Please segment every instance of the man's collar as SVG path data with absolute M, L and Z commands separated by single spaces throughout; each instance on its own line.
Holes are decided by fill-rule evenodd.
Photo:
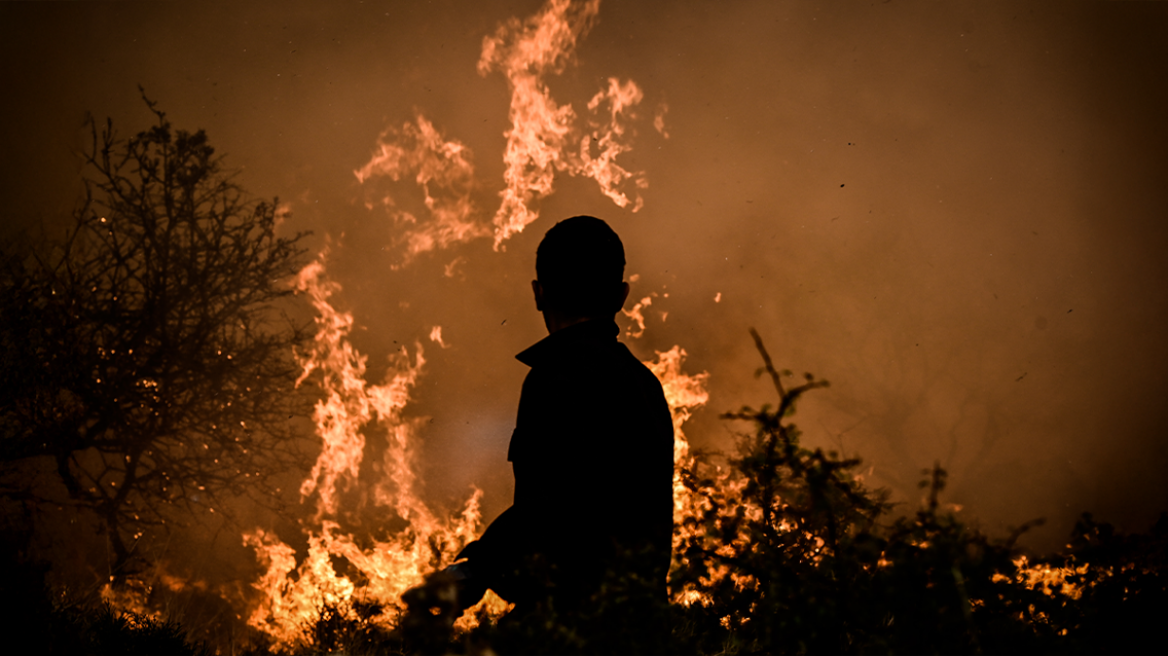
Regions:
M 569 326 L 549 335 L 516 356 L 518 360 L 531 367 L 544 363 L 561 355 L 589 345 L 611 343 L 619 334 L 620 330 L 614 320 L 594 319 Z

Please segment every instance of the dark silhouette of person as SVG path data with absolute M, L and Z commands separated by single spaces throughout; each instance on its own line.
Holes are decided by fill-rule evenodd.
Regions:
M 586 610 L 581 605 L 595 602 L 607 579 L 632 576 L 647 584 L 639 589 L 665 603 L 672 531 L 673 425 L 660 382 L 617 338 L 620 330 L 613 319 L 628 297 L 629 286 L 624 280 L 624 248 L 617 234 L 601 219 L 579 215 L 558 223 L 547 232 L 536 253 L 536 278 L 532 284 L 537 309 L 541 312 L 550 335 L 516 356 L 531 368 L 523 385 L 515 426 L 508 453 L 515 479 L 514 503 L 459 555 L 465 559 L 447 570 L 461 580 L 459 607 L 475 604 L 487 587 L 516 606 L 516 614 L 549 602 L 560 615 Z

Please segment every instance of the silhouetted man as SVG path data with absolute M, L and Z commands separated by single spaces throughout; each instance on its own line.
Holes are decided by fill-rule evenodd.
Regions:
M 481 539 L 467 546 L 461 554 L 467 560 L 451 569 L 459 576 L 466 576 L 459 602 L 464 607 L 476 602 L 487 587 L 517 606 L 517 613 L 549 601 L 557 613 L 575 613 L 597 595 L 606 577 L 633 575 L 649 584 L 639 589 L 664 601 L 672 531 L 673 426 L 660 383 L 619 341 L 615 316 L 628 296 L 629 286 L 623 280 L 624 248 L 617 234 L 601 219 L 581 215 L 558 223 L 547 232 L 536 253 L 537 279 L 532 284 L 537 309 L 541 312 L 550 335 L 516 356 L 531 368 L 523 385 L 516 423 L 508 453 L 515 477 L 514 503 L 487 528 Z

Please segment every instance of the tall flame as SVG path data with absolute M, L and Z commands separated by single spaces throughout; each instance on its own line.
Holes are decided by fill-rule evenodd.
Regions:
M 582 121 L 573 106 L 553 100 L 545 79 L 550 74 L 560 74 L 572 60 L 577 45 L 595 23 L 600 0 L 549 0 L 539 12 L 523 21 L 513 17 L 499 26 L 493 35 L 485 37 L 477 69 L 482 76 L 497 70 L 506 78 L 511 94 L 504 160 L 504 189 L 498 193 L 502 201 L 493 218 L 495 248 L 538 218 L 537 201 L 553 193 L 557 172 L 594 179 L 602 192 L 618 206 L 639 210 L 644 202 L 638 192 L 649 185 L 643 172 L 632 172 L 617 163 L 617 157 L 631 149 L 628 122 L 645 96 L 635 81 L 611 77 L 586 105 L 588 116 Z M 380 186 L 369 189 L 367 207 L 384 206 L 396 230 L 392 246 L 404 250 L 403 260 L 393 268 L 407 265 L 417 255 L 492 234 L 485 217 L 479 216 L 472 197 L 477 188 L 471 150 L 458 140 L 448 138 L 419 112 L 414 121 L 383 131 L 371 159 L 353 173 L 361 184 L 413 182 L 421 189 L 425 213 L 407 210 L 399 193 L 388 193 Z M 663 104 L 654 117 L 653 127 L 665 137 Z M 631 182 L 633 199 L 622 189 Z
M 325 277 L 323 262 L 319 260 L 302 269 L 296 281 L 297 289 L 308 295 L 317 312 L 317 333 L 311 350 L 299 355 L 303 371 L 301 381 L 317 372 L 324 397 L 315 406 L 316 433 L 323 440 L 320 456 L 300 489 L 303 499 L 316 498 L 316 517 L 304 528 L 308 543 L 307 557 L 298 564 L 295 550 L 272 533 L 257 529 L 244 535 L 244 544 L 255 549 L 267 570 L 254 585 L 262 594 L 247 621 L 272 637 L 279 647 L 291 647 L 303 638 L 303 628 L 311 624 L 325 604 L 350 614 L 358 586 L 348 574 L 338 573 L 333 563 L 339 559 L 360 574 L 362 599 L 383 605 L 386 615 L 404 610 L 400 594 L 421 582 L 424 575 L 452 561 L 457 551 L 478 534 L 481 492 L 475 489 L 459 515 L 439 519 L 417 495 L 414 462 L 416 422 L 402 415 L 425 362 L 420 343 L 412 360 L 406 347 L 392 357 L 385 382 L 376 386 L 365 381 L 366 358 L 347 341 L 353 322 L 351 313 L 337 311 L 329 300 L 341 287 Z M 378 508 L 391 510 L 404 526 L 385 540 L 374 539 L 370 547 L 361 547 L 341 525 L 359 509 L 341 508 L 338 497 L 357 481 L 366 443 L 362 430 L 374 424 L 383 427 L 387 445 L 372 499 Z
M 299 355 L 303 371 L 300 381 L 318 374 L 324 397 L 315 405 L 314 418 L 322 446 L 320 456 L 300 489 L 303 498 L 316 500 L 315 519 L 304 529 L 308 544 L 307 556 L 298 563 L 295 550 L 272 533 L 258 528 L 244 535 L 244 544 L 255 549 L 267 571 L 253 585 L 263 594 L 247 618 L 250 625 L 267 633 L 281 647 L 295 646 L 326 604 L 349 614 L 359 585 L 347 574 L 338 572 L 334 563 L 340 560 L 361 575 L 360 598 L 382 604 L 387 613 L 404 610 L 400 597 L 405 590 L 421 582 L 424 575 L 449 562 L 463 545 L 478 536 L 481 492 L 476 489 L 459 515 L 439 519 L 417 495 L 414 461 L 416 423 L 403 415 L 425 363 L 420 343 L 411 359 L 407 348 L 392 356 L 384 384 L 369 384 L 365 379 L 367 358 L 347 341 L 354 322 L 351 313 L 338 311 L 330 300 L 341 288 L 326 277 L 323 259 L 306 266 L 296 278 L 296 288 L 307 295 L 317 312 L 317 332 L 311 349 Z M 374 487 L 373 504 L 393 511 L 404 527 L 385 540 L 373 540 L 371 547 L 362 547 L 341 525 L 353 512 L 340 506 L 339 496 L 357 481 L 366 444 L 362 431 L 373 424 L 381 426 L 387 439 L 380 480 Z M 707 402 L 706 374 L 688 375 L 682 372 L 685 351 L 677 345 L 646 364 L 662 382 L 675 424 L 675 461 L 679 466 L 688 463 L 688 444 L 681 427 L 692 411 Z M 675 516 L 695 512 L 686 489 L 674 475 Z M 500 613 L 503 604 L 495 597 L 484 602 Z M 431 338 L 441 336 L 436 327 Z
M 638 189 L 648 186 L 643 173 L 631 173 L 616 163 L 615 158 L 630 147 L 625 143 L 624 116 L 644 98 L 641 90 L 632 80 L 622 83 L 614 77 L 587 105 L 593 116 L 585 135 L 576 127 L 577 115 L 571 104 L 561 105 L 552 98 L 544 78 L 549 74 L 559 74 L 572 58 L 577 43 L 591 29 L 599 9 L 599 0 L 549 0 L 539 12 L 522 22 L 514 18 L 501 25 L 493 36 L 485 37 L 478 69 L 482 75 L 499 70 L 507 80 L 511 93 L 510 113 L 511 127 L 505 133 L 507 143 L 504 155 L 506 188 L 499 193 L 502 201 L 494 217 L 495 247 L 539 218 L 534 202 L 552 193 L 556 171 L 594 178 L 602 192 L 622 208 L 630 204 L 629 198 L 618 188 L 630 178 Z M 610 109 L 603 121 L 597 113 L 605 102 Z M 638 195 L 633 210 L 639 209 L 642 201 Z
M 255 549 L 266 571 L 253 585 L 262 594 L 249 615 L 248 623 L 271 636 L 279 649 L 294 647 L 325 605 L 352 615 L 355 595 L 384 607 L 384 623 L 403 609 L 401 594 L 435 569 L 451 561 L 460 548 L 478 535 L 481 491 L 475 490 L 457 516 L 438 517 L 419 497 L 415 464 L 417 422 L 403 414 L 425 365 L 421 342 L 392 355 L 384 383 L 371 385 L 366 379 L 366 358 L 349 343 L 353 315 L 336 310 L 331 300 L 341 287 L 326 278 L 323 257 L 300 271 L 294 283 L 316 309 L 317 333 L 311 349 L 298 355 L 302 370 L 299 382 L 318 378 L 323 395 L 312 413 L 322 452 L 301 487 L 302 501 L 315 503 L 315 515 L 304 527 L 308 553 L 298 562 L 297 551 L 271 532 L 257 529 L 244 535 L 244 543 Z M 571 104 L 560 105 L 551 96 L 544 77 L 561 72 L 573 58 L 576 46 L 594 24 L 600 0 L 549 0 L 540 11 L 523 21 L 513 17 L 484 39 L 478 70 L 482 76 L 497 70 L 506 78 L 511 92 L 502 199 L 491 226 L 472 201 L 478 187 L 470 148 L 446 136 L 419 112 L 413 121 L 384 130 L 370 159 L 353 173 L 369 194 L 368 208 L 384 207 L 393 222 L 393 247 L 403 252 L 393 269 L 408 265 L 418 255 L 493 234 L 495 248 L 538 218 L 537 200 L 552 194 L 555 173 L 590 177 L 618 207 L 642 207 L 638 190 L 648 186 L 644 175 L 619 166 L 617 157 L 630 149 L 631 131 L 626 124 L 645 95 L 635 82 L 611 78 L 587 103 L 588 116 L 582 121 Z M 675 457 L 680 463 L 688 457 L 688 446 L 679 428 L 693 409 L 705 403 L 705 374 L 690 377 L 680 372 L 685 353 L 676 346 L 649 365 L 664 383 L 678 435 Z M 388 538 L 357 541 L 344 527 L 357 518 L 350 497 L 391 513 L 397 530 Z M 377 426 L 385 438 L 383 462 L 362 469 L 367 437 Z M 411 207 L 401 192 L 403 183 L 417 185 L 422 202 Z M 675 478 L 676 513 L 691 507 L 684 488 Z M 482 604 L 497 615 L 506 605 L 490 593 Z M 359 477 L 371 469 L 380 477 L 372 486 L 356 487 Z M 429 338 L 445 349 L 441 328 L 434 326 Z M 446 266 L 446 276 L 453 276 L 461 256 Z M 662 108 L 653 125 L 664 135 Z M 622 189 L 632 182 L 634 200 Z
M 686 537 L 683 520 L 688 517 L 695 517 L 699 515 L 698 501 L 682 481 L 682 472 L 693 465 L 689 449 L 689 444 L 682 427 L 695 410 L 705 405 L 709 398 L 707 388 L 708 372 L 691 375 L 681 371 L 687 353 L 680 346 L 676 346 L 665 352 L 658 351 L 656 360 L 643 362 L 661 382 L 671 412 L 674 428 L 674 466 L 673 491 L 675 527 L 673 541 L 676 556 L 677 548 Z

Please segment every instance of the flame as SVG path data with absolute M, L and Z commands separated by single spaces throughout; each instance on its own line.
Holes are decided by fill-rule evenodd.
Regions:
M 640 338 L 643 334 L 645 330 L 645 322 L 642 309 L 651 305 L 653 295 L 646 296 L 636 303 L 629 310 L 621 309 L 621 312 L 632 320 L 636 325 L 636 330 L 631 326 L 626 330 L 625 334 L 632 338 Z
M 166 619 L 164 613 L 150 604 L 149 599 L 152 592 L 152 586 L 144 580 L 136 579 L 131 579 L 116 587 L 110 582 L 105 583 L 98 592 L 102 601 L 121 612 L 130 614 L 133 619 L 148 619 L 162 622 Z
M 618 155 L 632 148 L 624 142 L 625 128 L 622 123 L 623 114 L 643 100 L 643 92 L 631 79 L 623 84 L 616 78 L 608 78 L 609 88 L 597 93 L 586 106 L 595 114 L 604 101 L 611 107 L 608 123 L 590 122 L 592 129 L 591 134 L 583 136 L 580 141 L 580 174 L 593 178 L 599 185 L 602 193 L 611 199 L 619 207 L 627 207 L 630 201 L 618 188 L 630 178 L 638 189 L 647 187 L 647 181 L 641 173 L 632 173 L 617 164 L 615 160 Z M 632 211 L 636 213 L 643 205 L 643 199 L 637 194 Z M 595 156 L 590 155 L 594 146 L 600 152 Z
M 442 335 L 442 326 L 436 325 L 432 327 L 429 337 L 430 340 L 438 344 L 442 349 L 449 348 L 449 345 L 444 342 Z
M 376 151 L 368 162 L 354 173 L 360 183 L 365 184 L 383 177 L 393 182 L 411 178 L 421 190 L 428 217 L 421 218 L 400 206 L 399 200 L 387 193 L 377 201 L 384 207 L 398 230 L 393 245 L 404 249 L 403 261 L 393 268 L 408 265 L 418 254 L 489 235 L 489 228 L 474 216 L 474 206 L 471 197 L 476 186 L 471 150 L 458 140 L 446 140 L 430 121 L 419 113 L 413 123 L 406 122 L 400 129 L 388 128 L 380 134 Z M 366 204 L 371 210 L 375 203 L 371 202 Z
M 244 544 L 254 549 L 266 572 L 253 584 L 259 598 L 247 616 L 249 624 L 269 635 L 279 650 L 297 646 L 325 604 L 352 615 L 354 601 L 376 602 L 385 609 L 380 620 L 389 625 L 395 612 L 402 611 L 401 593 L 422 581 L 422 576 L 453 560 L 459 549 L 478 535 L 481 493 L 476 488 L 458 516 L 437 517 L 418 496 L 415 460 L 418 422 L 403 414 L 426 363 L 420 342 L 391 356 L 385 382 L 371 385 L 366 378 L 367 359 L 348 342 L 353 316 L 335 309 L 330 300 L 341 288 L 325 276 L 324 254 L 298 274 L 294 286 L 308 297 L 315 310 L 317 331 L 311 350 L 297 354 L 302 370 L 298 385 L 312 376 L 319 378 L 323 396 L 312 413 L 322 452 L 300 488 L 302 501 L 315 503 L 315 515 L 303 528 L 308 550 L 302 558 L 275 534 L 258 528 L 243 535 Z M 471 200 L 478 189 L 470 148 L 446 136 L 419 112 L 413 121 L 382 131 L 371 159 L 353 172 L 370 197 L 367 208 L 383 207 L 393 223 L 392 247 L 403 252 L 394 270 L 410 264 L 418 255 L 493 234 L 495 249 L 539 217 L 534 203 L 552 193 L 555 173 L 590 177 L 614 204 L 637 211 L 643 204 L 638 190 L 648 187 L 644 173 L 625 170 L 616 159 L 629 150 L 632 133 L 627 124 L 645 95 L 635 81 L 612 78 L 586 103 L 588 114 L 582 121 L 571 104 L 560 105 L 551 96 L 544 77 L 562 72 L 573 58 L 576 46 L 595 22 L 600 0 L 549 0 L 539 12 L 523 21 L 513 17 L 484 39 L 478 70 L 482 76 L 496 70 L 506 78 L 511 94 L 501 203 L 490 224 Z M 686 353 L 676 346 L 649 365 L 665 384 L 677 434 L 674 459 L 688 459 L 688 445 L 679 428 L 693 409 L 705 403 L 705 374 L 687 376 L 679 370 Z M 346 501 L 354 496 L 391 515 L 399 528 L 388 538 L 358 540 L 344 528 L 359 510 Z M 384 430 L 384 457 L 372 468 L 380 477 L 374 485 L 357 490 L 367 440 L 375 426 Z M 455 624 L 469 629 L 479 608 L 496 617 L 506 610 L 506 603 L 490 593 Z M 675 513 L 693 509 L 688 494 L 675 475 Z M 400 183 L 413 183 L 420 189 L 421 205 L 410 208 Z M 654 128 L 665 137 L 663 104 L 654 119 Z M 429 339 L 446 349 L 440 326 L 433 326 Z M 446 265 L 445 276 L 455 277 L 461 256 Z M 633 199 L 622 189 L 631 183 Z
M 665 122 L 665 116 L 668 112 L 668 105 L 664 103 L 659 105 L 654 117 L 653 124 L 655 130 L 665 139 L 669 139 L 670 137 Z
M 347 341 L 353 324 L 352 314 L 335 310 L 330 299 L 341 287 L 326 278 L 322 258 L 304 268 L 296 278 L 296 288 L 307 295 L 317 312 L 317 331 L 312 348 L 299 356 L 303 371 L 300 381 L 319 373 L 324 396 L 313 411 L 322 447 L 319 458 L 301 487 L 302 499 L 315 499 L 316 515 L 305 531 L 308 543 L 307 556 L 298 562 L 296 551 L 272 533 L 258 528 L 243 535 L 244 544 L 254 549 L 265 571 L 253 585 L 261 597 L 248 614 L 248 624 L 268 634 L 279 648 L 292 648 L 302 642 L 304 633 L 326 605 L 350 614 L 355 600 L 375 601 L 385 607 L 381 620 L 388 624 L 404 609 L 400 594 L 422 581 L 424 575 L 451 561 L 460 548 L 478 535 L 481 491 L 475 490 L 458 516 L 438 519 L 417 495 L 414 456 L 416 423 L 402 415 L 425 364 L 420 343 L 412 360 L 406 348 L 392 357 L 385 384 L 373 385 L 366 382 L 366 358 Z M 341 530 L 346 516 L 338 497 L 357 481 L 366 443 L 361 431 L 374 422 L 385 429 L 387 445 L 372 499 L 377 506 L 392 509 L 405 526 L 385 540 L 373 539 L 371 547 L 362 547 L 352 535 Z M 675 428 L 675 463 L 680 467 L 689 464 L 689 447 L 681 425 L 708 400 L 706 373 L 691 375 L 681 372 L 686 352 L 676 345 L 646 364 L 662 383 Z M 457 621 L 458 628 L 471 628 L 478 607 L 498 617 L 508 606 L 492 593 Z M 677 519 L 696 512 L 694 501 L 676 473 L 674 480 L 674 512 Z M 351 576 L 337 571 L 337 560 L 361 574 L 359 586 Z M 441 330 L 435 325 L 430 337 L 441 344 Z
M 643 172 L 632 172 L 617 163 L 617 157 L 631 149 L 628 124 L 645 95 L 636 82 L 612 77 L 587 103 L 588 116 L 582 122 L 571 104 L 560 104 L 552 98 L 544 77 L 562 72 L 574 56 L 575 48 L 596 21 L 600 0 L 549 0 L 539 12 L 523 21 L 513 17 L 499 26 L 493 35 L 485 37 L 477 69 L 482 76 L 497 70 L 506 78 L 511 94 L 504 160 L 504 189 L 498 193 L 502 201 L 493 218 L 494 249 L 538 218 L 535 202 L 553 193 L 556 172 L 595 179 L 602 193 L 620 207 L 638 211 L 644 203 L 638 192 L 649 185 Z M 391 246 L 403 249 L 403 259 L 392 268 L 407 266 L 417 255 L 492 234 L 485 218 L 478 215 L 472 197 L 477 187 L 471 150 L 458 140 L 448 139 L 419 112 L 414 121 L 382 131 L 373 156 L 353 173 L 363 186 L 382 180 L 395 184 L 410 179 L 420 188 L 426 215 L 404 208 L 402 194 L 384 192 L 370 186 L 367 207 L 384 206 L 397 232 Z M 654 129 L 668 139 L 664 121 L 666 106 L 661 104 L 653 120 Z M 633 199 L 622 189 L 628 182 L 633 185 Z M 446 276 L 453 276 L 454 261 L 447 267 Z
M 1076 601 L 1081 597 L 1083 584 L 1067 581 L 1068 577 L 1083 576 L 1091 566 L 1086 563 L 1076 566 L 1058 567 L 1043 563 L 1030 565 L 1027 557 L 1023 554 L 1013 561 L 1018 568 L 1014 581 L 1032 590 L 1039 589 L 1048 596 L 1060 595 Z M 1009 582 L 1011 577 L 1001 574 L 994 574 L 992 578 L 995 582 Z M 1110 570 L 1102 569 L 1100 572 L 1110 576 Z
M 549 0 L 539 12 L 522 22 L 514 18 L 499 26 L 495 34 L 484 38 L 478 69 L 482 75 L 499 70 L 507 80 L 511 93 L 510 113 L 511 128 L 506 131 L 504 190 L 500 192 L 501 204 L 495 215 L 495 247 L 536 220 L 539 212 L 531 206 L 539 199 L 551 195 L 556 171 L 594 178 L 602 192 L 621 208 L 632 202 L 619 188 L 630 178 L 637 189 L 648 187 L 643 172 L 632 173 L 617 164 L 615 158 L 628 149 L 624 119 L 643 98 L 642 90 L 631 80 L 623 83 L 614 78 L 586 104 L 593 116 L 584 135 L 576 125 L 578 116 L 571 104 L 560 105 L 551 96 L 544 76 L 561 73 L 572 58 L 578 41 L 592 28 L 599 8 L 599 0 Z M 607 104 L 609 109 L 603 120 L 598 116 L 601 106 Z M 641 208 L 642 200 L 637 194 L 633 210 Z
M 418 497 L 414 463 L 417 422 L 402 415 L 425 362 L 420 343 L 412 360 L 406 347 L 391 357 L 385 383 L 376 386 L 366 382 L 366 357 L 354 349 L 347 339 L 354 322 L 351 313 L 337 311 L 329 300 L 341 287 L 326 278 L 322 259 L 305 267 L 296 278 L 296 288 L 307 295 L 317 312 L 317 333 L 311 350 L 298 355 L 303 371 L 300 381 L 319 372 L 324 396 L 314 407 L 315 431 L 322 441 L 321 454 L 300 489 L 303 500 L 316 499 L 316 517 L 304 528 L 308 543 L 307 556 L 298 564 L 295 550 L 272 533 L 257 529 L 244 534 L 244 544 L 254 549 L 266 571 L 253 585 L 261 595 L 248 617 L 249 624 L 271 636 L 278 648 L 289 648 L 302 642 L 304 628 L 312 623 L 325 604 L 351 614 L 356 599 L 378 603 L 385 609 L 380 619 L 388 624 L 404 608 L 400 598 L 403 591 L 422 582 L 422 576 L 451 561 L 460 548 L 476 537 L 480 521 L 481 491 L 475 489 L 459 515 L 439 519 Z M 391 510 L 404 526 L 386 540 L 374 539 L 366 548 L 341 527 L 358 509 L 340 507 L 339 497 L 357 481 L 366 443 L 361 430 L 374 423 L 385 429 L 386 449 L 380 467 L 381 478 L 373 488 L 372 501 L 376 507 Z M 339 560 L 360 574 L 360 588 L 348 574 L 339 573 L 334 564 Z M 498 613 L 498 598 L 481 603 Z
M 684 519 L 699 517 L 701 509 L 698 500 L 682 481 L 682 472 L 693 466 L 693 458 L 690 454 L 689 444 L 682 427 L 695 410 L 705 405 L 709 398 L 707 389 L 708 373 L 704 372 L 692 375 L 683 373 L 682 366 L 687 354 L 680 346 L 676 345 L 666 352 L 656 351 L 656 360 L 643 362 L 661 382 L 672 417 L 674 429 L 674 475 L 673 479 L 674 527 L 673 543 L 675 559 L 681 556 L 679 547 L 694 529 L 685 527 Z M 687 605 L 701 599 L 701 594 L 692 590 L 673 590 L 674 600 Z

